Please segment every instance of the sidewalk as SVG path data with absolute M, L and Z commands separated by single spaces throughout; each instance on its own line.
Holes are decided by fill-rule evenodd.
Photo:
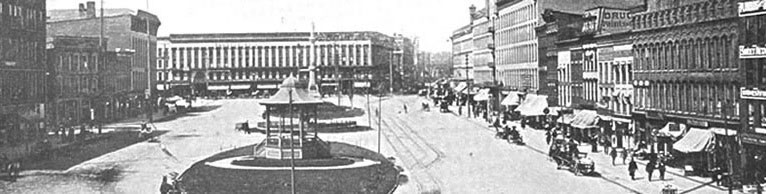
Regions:
M 140 129 L 140 125 L 146 121 L 146 114 L 140 114 L 139 116 L 131 118 L 122 119 L 122 120 L 102 125 L 103 132 L 119 130 L 131 130 Z M 152 113 L 152 120 L 156 122 L 159 121 L 170 118 L 180 116 L 184 114 L 184 112 L 168 113 L 163 115 L 162 111 L 157 111 Z M 209 105 L 215 101 L 204 99 L 199 99 L 192 102 L 192 107 L 200 107 Z
M 665 175 L 665 180 L 659 180 L 659 172 L 655 171 L 653 175 L 652 181 L 648 181 L 647 174 L 645 170 L 646 161 L 636 160 L 639 165 L 639 168 L 636 173 L 636 180 L 631 180 L 628 174 L 627 165 L 622 163 L 622 159 L 618 156 L 614 166 L 611 163 L 611 157 L 603 153 L 603 147 L 599 147 L 600 152 L 596 153 L 590 152 L 591 148 L 590 144 L 581 144 L 579 149 L 584 152 L 588 152 L 588 156 L 595 162 L 595 169 L 597 176 L 606 181 L 617 185 L 635 193 L 661 193 L 665 185 L 671 185 L 678 189 L 678 193 L 719 193 L 726 192 L 728 188 L 716 186 L 709 178 L 693 176 L 683 176 L 683 170 L 681 169 L 668 167 Z M 523 129 L 519 128 L 528 148 L 541 154 L 547 155 L 547 151 L 549 146 L 545 141 L 545 131 L 532 129 L 532 128 Z M 455 110 L 458 108 L 451 105 L 450 109 L 457 116 L 468 121 L 473 122 L 487 127 L 488 132 L 493 131 L 485 121 L 481 118 L 467 118 L 465 111 L 461 117 Z M 518 127 L 518 121 L 509 123 Z M 571 178 L 583 178 L 575 176 L 573 172 Z M 734 193 L 743 193 L 735 189 Z

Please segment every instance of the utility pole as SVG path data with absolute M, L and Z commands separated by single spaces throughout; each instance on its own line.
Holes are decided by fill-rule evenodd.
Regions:
M 151 75 L 151 38 L 149 18 L 145 18 L 146 28 L 146 35 L 147 39 L 146 46 L 146 76 L 147 86 L 146 90 L 147 108 L 147 114 L 148 122 L 151 123 L 153 122 L 152 109 L 153 105 L 151 95 L 152 97 Z M 146 0 L 146 4 L 147 12 L 149 11 L 149 0 Z
M 340 106 L 341 102 L 341 82 L 339 70 L 340 62 L 344 61 L 342 55 L 338 55 L 340 56 L 336 59 L 335 69 L 336 81 L 337 84 L 336 89 L 336 93 L 338 101 L 338 104 L 336 105 Z M 333 47 L 337 55 L 337 45 L 333 45 Z
M 471 110 L 470 103 L 471 87 L 471 81 L 469 77 L 469 56 L 470 55 L 466 54 L 465 63 L 465 68 L 466 72 L 465 77 L 466 77 L 467 89 L 466 87 L 467 92 L 466 103 L 465 101 L 467 111 L 467 115 L 470 119 L 471 115 Z

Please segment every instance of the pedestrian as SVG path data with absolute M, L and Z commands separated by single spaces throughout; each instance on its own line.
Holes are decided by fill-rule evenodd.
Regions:
M 526 127 L 526 118 L 522 118 L 520 122 L 522 130 L 523 129 L 527 128 Z
M 547 130 L 549 131 L 546 131 L 545 136 L 546 134 L 546 144 L 549 145 L 551 141 L 551 136 L 552 136 L 551 132 L 552 134 L 551 130 Z
M 172 185 L 168 184 L 167 181 L 167 177 L 165 176 L 162 177 L 162 182 L 160 188 L 160 192 L 161 194 L 165 194 L 169 193 L 172 188 Z
M 650 161 L 649 164 L 647 164 L 645 169 L 647 173 L 648 182 L 649 181 L 651 181 L 652 175 L 656 164 L 652 161 Z
M 635 180 L 635 173 L 638 168 L 636 163 L 632 157 L 631 156 L 631 160 L 628 166 L 629 174 L 632 180 Z
M 408 111 L 407 110 L 407 108 L 406 104 L 403 104 L 403 108 L 405 115 Z
M 590 139 L 592 147 L 592 150 L 590 150 L 594 153 L 598 152 L 598 147 L 597 149 L 598 144 L 598 140 L 597 136 L 593 135 Z
M 615 165 L 615 161 L 617 156 L 617 151 L 614 149 L 612 149 L 610 153 L 610 157 L 612 158 L 612 162 L 613 166 Z
M 611 140 L 609 140 L 609 138 L 605 136 L 603 136 L 602 139 L 603 139 L 604 153 L 606 154 L 610 153 L 608 152 L 611 148 Z
M 664 180 L 665 170 L 666 172 L 666 167 L 664 163 L 665 162 L 660 161 L 658 164 L 658 167 L 657 167 L 659 171 L 660 175 L 660 180 Z
M 622 164 L 626 164 L 626 160 L 628 156 L 628 150 L 625 148 L 621 149 Z

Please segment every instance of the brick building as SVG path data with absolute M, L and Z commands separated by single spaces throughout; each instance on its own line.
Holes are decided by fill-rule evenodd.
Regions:
M 376 89 L 380 87 L 388 89 L 389 83 L 389 71 L 398 69 L 392 61 L 395 57 L 401 60 L 401 56 L 394 55 L 396 44 L 393 37 L 376 32 L 318 32 L 314 44 L 310 41 L 311 33 L 306 32 L 282 33 L 267 33 L 215 34 L 172 34 L 168 37 L 161 38 L 157 52 L 159 57 L 157 69 L 158 82 L 156 86 L 159 90 L 171 91 L 165 94 L 200 95 L 248 94 L 255 92 L 274 94 L 280 82 L 292 74 L 303 80 L 307 80 L 309 76 L 308 69 L 310 62 L 317 66 L 317 79 L 321 94 L 334 94 L 338 86 L 346 93 L 353 92 L 352 88 L 364 89 L 369 88 Z M 393 75 L 402 75 L 394 70 Z
M 551 90 L 554 95 L 548 96 L 548 104 L 551 106 L 560 106 L 563 102 L 559 103 L 559 99 L 564 99 L 564 93 L 558 92 L 563 90 L 563 85 L 559 84 L 559 79 L 563 79 L 559 73 L 558 66 L 558 48 L 555 44 L 561 40 L 567 40 L 575 38 L 580 32 L 582 28 L 582 15 L 578 14 L 568 13 L 549 9 L 543 10 L 543 19 L 545 23 L 535 28 L 538 42 L 538 60 L 539 66 L 544 67 L 546 76 L 540 79 L 546 79 L 546 86 L 556 87 Z
M 130 85 L 130 59 L 134 53 L 130 52 L 115 52 L 111 51 L 101 52 L 99 45 L 101 41 L 98 37 L 48 36 L 47 48 L 48 62 L 51 68 L 51 74 L 52 78 L 50 91 L 54 98 L 51 104 L 51 108 L 54 113 L 53 118 L 55 126 L 66 128 L 78 125 L 91 125 L 114 120 L 127 116 L 128 96 Z M 108 39 L 103 39 L 105 44 Z
M 673 149 L 674 132 L 685 131 L 689 134 L 715 133 L 715 145 L 725 145 L 708 152 L 697 150 L 687 150 L 686 152 L 709 153 L 695 168 L 705 170 L 716 168 L 729 169 L 726 164 L 727 154 L 738 150 L 732 133 L 727 133 L 728 129 L 736 129 L 739 114 L 737 101 L 742 84 L 737 57 L 738 33 L 737 1 L 729 0 L 701 0 L 669 1 L 649 0 L 647 4 L 647 11 L 632 16 L 633 33 L 630 37 L 633 41 L 634 107 L 633 117 L 636 129 L 643 133 L 646 141 L 653 145 L 652 151 L 667 152 Z M 728 153 L 725 144 L 733 147 Z
M 738 131 L 742 147 L 741 158 L 743 171 L 742 180 L 744 184 L 759 184 L 764 182 L 763 176 L 766 171 L 764 157 L 766 157 L 766 119 L 763 118 L 766 113 L 766 86 L 766 34 L 766 12 L 764 6 L 763 1 L 751 0 L 750 1 L 739 1 L 739 17 L 740 23 L 738 37 L 740 73 L 739 75 L 742 85 L 740 93 L 740 131 Z
M 46 82 L 49 77 L 46 76 L 47 68 L 45 61 L 45 34 L 46 2 L 42 0 L 0 0 L 0 146 L 0 150 L 11 158 L 19 157 L 30 151 L 29 146 L 44 139 L 46 132 L 47 115 L 46 104 L 49 99 L 47 95 L 48 90 Z
M 48 36 L 80 36 L 97 37 L 101 36 L 102 23 L 101 16 L 103 15 L 103 36 L 109 40 L 105 50 L 119 52 L 132 52 L 130 63 L 130 85 L 128 86 L 132 100 L 130 107 L 139 107 L 143 103 L 140 99 L 145 98 L 146 91 L 152 89 L 155 69 L 156 55 L 156 34 L 161 23 L 157 16 L 143 10 L 117 9 L 104 9 L 103 13 L 97 8 L 94 1 L 79 5 L 79 9 L 48 10 L 49 17 L 47 22 Z

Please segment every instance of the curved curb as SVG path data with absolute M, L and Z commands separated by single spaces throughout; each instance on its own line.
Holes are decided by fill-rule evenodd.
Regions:
M 212 162 L 206 162 L 205 165 L 220 168 L 230 169 L 245 170 L 291 170 L 291 167 L 261 167 L 249 166 L 233 165 L 232 163 L 234 160 L 246 158 L 247 157 L 242 156 L 236 157 L 228 158 Z M 365 159 L 361 161 L 355 162 L 351 164 L 339 166 L 319 167 L 295 167 L 295 170 L 333 170 L 348 169 L 366 167 L 375 165 L 381 162 Z

